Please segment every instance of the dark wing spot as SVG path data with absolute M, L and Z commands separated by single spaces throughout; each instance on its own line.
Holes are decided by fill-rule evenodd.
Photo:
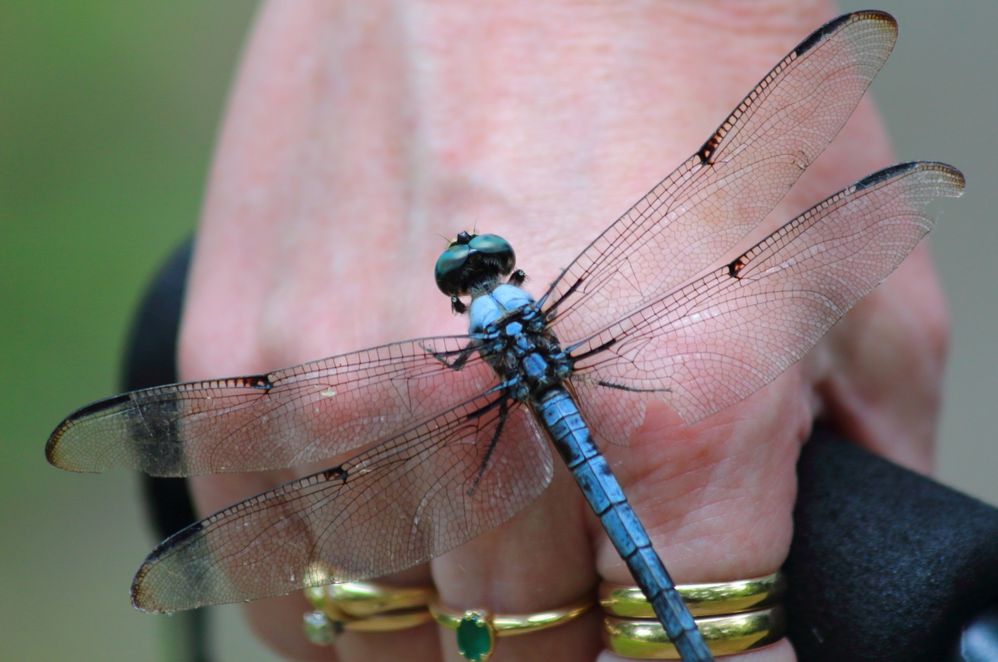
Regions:
M 256 375 L 254 376 L 246 377 L 241 380 L 245 383 L 243 385 L 262 390 L 269 390 L 272 388 L 273 384 L 270 379 L 269 375 Z
M 723 137 L 723 136 L 719 130 L 705 142 L 698 152 L 698 155 L 702 164 L 707 165 L 711 165 L 714 154 L 718 147 Z
M 729 276 L 737 279 L 741 279 L 741 272 L 746 265 L 745 255 L 743 255 L 730 263 L 728 266 L 728 270 Z
M 348 476 L 348 472 L 340 466 L 337 466 L 324 471 L 322 474 L 324 479 L 328 481 L 334 480 L 338 480 L 344 483 L 347 481 Z

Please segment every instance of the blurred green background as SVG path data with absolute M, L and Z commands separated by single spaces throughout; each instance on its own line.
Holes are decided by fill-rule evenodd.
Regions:
M 41 449 L 52 426 L 74 407 L 116 390 L 120 354 L 130 314 L 149 278 L 168 253 L 195 225 L 218 122 L 255 3 L 151 2 L 40 3 L 9 0 L 0 7 L 0 274 L 2 363 L 0 427 L 3 478 L 0 482 L 0 624 L 0 658 L 7 660 L 152 660 L 162 651 L 164 619 L 132 612 L 126 595 L 132 574 L 153 543 L 139 510 L 135 476 L 115 472 L 100 477 L 63 474 L 45 465 Z M 929 158 L 953 162 L 968 174 L 968 195 L 948 205 L 933 240 L 954 317 L 953 347 L 940 445 L 940 479 L 993 503 L 998 503 L 997 458 L 993 416 L 998 385 L 998 294 L 998 228 L 993 215 L 998 206 L 998 132 L 998 47 L 991 31 L 998 22 L 998 3 L 983 0 L 961 3 L 881 2 L 902 21 L 901 42 L 873 90 L 894 138 L 899 159 Z M 221 660 L 273 660 L 251 640 L 234 607 L 219 608 L 215 646 Z M 844 9 L 863 8 L 850 0 Z
M 153 1 L 65 3 L 17 0 L 0 3 L 0 293 L 3 303 L 0 331 L 3 361 L 0 383 L 0 449 L 4 476 L 0 484 L 0 623 L 0 660 L 156 660 L 164 637 L 163 619 L 143 615 L 128 607 L 129 578 L 154 541 L 138 507 L 136 477 L 120 471 L 97 477 L 66 474 L 47 467 L 41 451 L 49 428 L 77 405 L 117 390 L 120 356 L 131 313 L 147 281 L 172 248 L 195 227 L 216 130 L 242 45 L 256 2 Z M 231 609 L 226 612 L 225 659 L 270 659 L 251 639 Z

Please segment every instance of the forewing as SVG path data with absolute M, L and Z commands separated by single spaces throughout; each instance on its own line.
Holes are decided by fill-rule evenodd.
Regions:
M 132 586 L 133 603 L 143 610 L 166 612 L 290 593 L 311 586 L 388 574 L 431 559 L 504 522 L 537 497 L 549 483 L 553 472 L 550 453 L 530 413 L 523 407 L 512 408 L 491 454 L 488 450 L 502 411 L 483 396 L 361 453 L 339 466 L 286 484 L 235 505 L 185 529 L 162 543 L 143 564 Z
M 694 155 L 656 186 L 585 249 L 557 279 L 544 299 L 548 310 L 555 310 L 552 326 L 562 342 L 570 343 L 587 336 L 677 287 L 715 263 L 770 212 L 844 124 L 892 50 L 898 32 L 895 20 L 886 13 L 866 11 L 842 16 L 814 32 L 772 69 Z
M 942 196 L 957 197 L 965 184 L 961 172 L 942 163 L 920 162 L 897 165 L 874 174 L 823 201 L 778 230 L 730 264 L 640 310 L 569 350 L 575 359 L 573 384 L 584 410 L 601 423 L 599 429 L 609 442 L 624 442 L 641 420 L 649 397 L 659 397 L 677 411 L 688 424 L 744 398 L 779 375 L 810 349 L 844 313 L 899 265 L 934 223 L 924 210 L 928 203 Z
M 451 369 L 440 358 L 453 361 L 470 343 L 467 335 L 405 341 L 323 359 L 267 374 L 162 386 L 131 392 L 89 405 L 71 415 L 52 433 L 46 448 L 47 459 L 54 465 L 71 471 L 94 472 L 120 466 L 159 476 L 186 476 L 212 473 L 274 469 L 328 459 L 392 435 L 487 390 L 497 382 L 494 372 L 475 352 L 459 371 Z

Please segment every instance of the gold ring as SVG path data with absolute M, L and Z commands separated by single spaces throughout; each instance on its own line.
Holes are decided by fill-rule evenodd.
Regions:
M 434 593 L 433 589 L 422 587 L 391 587 L 371 582 L 344 582 L 304 589 L 305 596 L 316 609 L 322 610 L 331 607 L 346 615 L 357 618 L 362 618 L 393 611 L 424 607 L 433 599 Z
M 780 571 L 766 576 L 720 583 L 682 584 L 675 587 L 694 617 L 737 614 L 743 612 L 772 606 L 780 603 L 787 589 L 785 576 Z M 655 619 L 655 615 L 650 604 L 638 587 L 601 582 L 599 589 L 599 600 L 604 611 L 610 615 L 627 618 Z
M 462 657 L 470 662 L 483 662 L 489 659 L 495 650 L 497 638 L 522 635 L 562 625 L 581 616 L 593 607 L 594 601 L 590 598 L 585 598 L 565 607 L 526 614 L 493 614 L 486 610 L 474 609 L 461 612 L 447 609 L 435 602 L 429 603 L 429 611 L 438 624 L 454 631 L 458 650 Z
M 396 588 L 368 582 L 345 582 L 306 589 L 304 593 L 314 609 L 303 616 L 303 626 L 306 637 L 315 645 L 330 645 L 344 631 L 361 632 L 387 632 L 407 629 L 431 622 L 432 617 L 426 606 L 435 593 L 430 588 Z
M 785 611 L 781 605 L 730 615 L 695 618 L 695 622 L 712 654 L 716 656 L 730 655 L 766 646 L 783 638 L 786 627 Z M 661 624 L 655 620 L 641 620 L 623 619 L 609 616 L 604 618 L 604 632 L 608 649 L 616 654 L 633 659 L 653 659 L 680 660 L 680 655 L 665 633 Z

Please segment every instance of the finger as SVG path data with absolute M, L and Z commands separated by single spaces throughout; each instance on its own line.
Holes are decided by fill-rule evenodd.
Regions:
M 934 446 L 939 415 L 948 332 L 948 320 L 945 306 L 928 249 L 922 245 L 876 290 L 854 309 L 830 338 L 832 367 L 821 386 L 829 419 L 848 437 L 874 452 L 916 471 L 930 473 L 934 465 Z
M 594 595 L 595 573 L 592 548 L 585 521 L 585 506 L 565 468 L 557 467 L 552 484 L 542 496 L 508 523 L 435 560 L 431 565 L 441 604 L 457 612 L 472 609 L 485 609 L 495 614 L 526 614 L 562 608 Z M 498 640 L 493 661 L 535 660 L 568 661 L 592 659 L 601 647 L 598 610 L 594 609 L 581 617 L 550 629 Z M 454 631 L 442 627 L 439 634 L 444 659 L 459 662 Z
M 796 490 L 796 457 L 809 429 L 812 413 L 799 371 L 793 370 L 750 398 L 693 426 L 684 426 L 676 415 L 660 407 L 651 409 L 628 449 L 608 448 L 606 454 L 625 489 L 634 511 L 645 524 L 653 545 L 677 584 L 733 581 L 768 575 L 778 570 L 786 557 L 792 534 L 792 511 Z M 635 582 L 608 539 L 597 533 L 597 568 L 603 580 L 632 586 Z M 757 655 L 758 659 L 787 659 L 786 647 L 775 647 Z
M 442 659 L 436 629 L 431 623 L 419 627 L 393 632 L 365 633 L 346 633 L 334 644 L 340 662 L 368 662 L 372 660 L 413 660 L 419 662 L 437 662 Z
M 430 621 L 422 625 L 402 630 L 373 632 L 352 632 L 347 630 L 335 640 L 334 646 L 339 662 L 366 662 L 372 660 L 413 660 L 417 662 L 437 662 L 442 658 L 435 625 Z M 427 588 L 432 586 L 428 565 L 391 576 L 377 579 L 377 583 L 389 589 L 403 587 Z
M 854 307 L 831 331 L 804 364 L 816 385 L 824 417 L 850 439 L 875 452 L 916 471 L 928 472 L 933 467 L 933 451 L 948 336 L 948 319 L 938 279 L 927 248 L 924 242 L 882 283 Z M 863 102 L 837 138 L 801 180 L 792 197 L 804 207 L 831 191 L 895 160 L 881 120 L 871 104 Z
M 365 247 L 382 245 L 380 232 L 401 234 L 406 215 L 397 213 L 388 184 L 376 170 L 391 167 L 392 153 L 389 148 L 367 161 L 372 175 L 359 183 L 354 177 L 359 149 L 348 144 L 351 137 L 391 134 L 389 127 L 349 130 L 362 122 L 391 124 L 393 116 L 351 115 L 360 102 L 352 90 L 326 86 L 338 71 L 350 70 L 361 79 L 383 79 L 389 96 L 405 86 L 391 84 L 391 73 L 367 71 L 383 62 L 378 57 L 348 66 L 337 60 L 343 40 L 329 36 L 338 25 L 348 32 L 351 22 L 334 15 L 344 6 L 304 3 L 269 3 L 262 8 L 244 58 L 220 142 L 197 244 L 183 323 L 180 352 L 181 375 L 184 379 L 265 371 L 346 350 L 419 334 L 399 323 L 432 325 L 448 315 L 444 304 L 438 314 L 419 314 L 423 306 L 413 298 L 393 302 L 394 315 L 365 314 L 363 327 L 341 313 L 346 310 L 358 315 L 384 296 L 395 295 L 406 287 L 382 288 L 387 263 L 407 265 L 391 250 L 367 251 Z M 302 614 L 311 609 L 300 595 L 253 602 L 245 607 L 247 618 L 260 639 L 284 658 L 312 660 L 340 660 L 398 659 L 439 660 L 434 627 L 375 635 L 346 633 L 335 649 L 313 646 L 302 634 Z M 307 466 L 293 471 L 206 477 L 193 480 L 192 489 L 200 514 L 206 515 L 307 472 Z M 368 53 L 393 53 L 390 26 L 374 32 Z M 303 141 L 300 132 L 328 137 L 332 126 L 344 140 Z M 400 108 L 398 99 L 367 100 L 380 109 Z M 391 220 L 381 225 L 357 222 L 357 209 L 374 218 Z M 411 258 L 428 275 L 434 257 Z M 419 584 L 430 586 L 429 570 L 424 566 Z M 318 219 L 311 209 L 320 209 L 329 214 Z M 380 11 L 367 5 L 360 13 Z M 354 279 L 371 285 L 357 288 Z
M 332 647 L 315 645 L 306 638 L 303 627 L 303 616 L 314 609 L 304 598 L 302 592 L 291 595 L 252 602 L 245 606 L 247 619 L 255 634 L 283 657 L 304 660 L 338 660 L 342 662 L 361 661 L 399 655 L 415 662 L 434 662 L 440 658 L 435 631 L 431 624 L 396 631 L 362 632 L 346 627 L 344 632 L 336 637 Z M 220 504 L 230 504 L 257 493 L 288 476 L 288 472 L 269 472 L 238 476 L 228 475 L 194 478 L 193 485 L 199 508 L 206 513 L 221 509 Z M 405 587 L 432 588 L 429 566 L 421 565 L 399 574 L 375 579 L 388 590 Z M 287 536 L 291 545 L 296 538 L 294 531 L 286 529 L 282 534 Z M 297 539 L 306 538 L 309 532 L 302 530 Z M 307 467 L 294 473 L 307 473 L 312 469 Z

